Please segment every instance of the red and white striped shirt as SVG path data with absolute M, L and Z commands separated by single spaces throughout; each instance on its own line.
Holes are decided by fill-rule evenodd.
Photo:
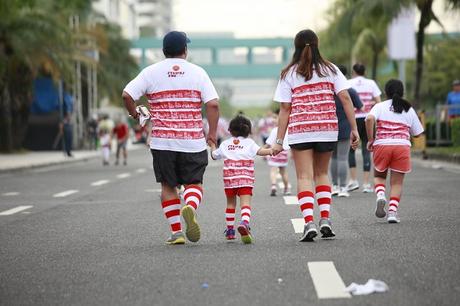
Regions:
M 206 72 L 200 67 L 178 58 L 169 58 L 146 68 L 123 89 L 136 101 L 143 95 L 147 97 L 150 108 L 152 127 L 152 135 L 150 147 L 153 149 L 183 152 L 200 152 L 206 149 L 201 111 L 201 104 L 218 98 L 216 91 Z
M 400 145 L 411 146 L 410 137 L 413 135 L 417 136 L 425 131 L 414 109 L 410 108 L 408 112 L 396 113 L 392 111 L 392 100 L 390 99 L 375 105 L 371 110 L 368 116 L 373 115 L 376 120 L 376 137 L 373 145 Z
M 355 109 L 355 118 L 365 118 L 375 104 L 374 98 L 380 96 L 381 92 L 374 80 L 366 78 L 362 76 L 359 76 L 349 80 L 350 86 L 355 89 L 359 96 L 364 106 L 360 109 Z
M 330 72 L 328 76 L 319 77 L 314 70 L 312 79 L 305 81 L 305 78 L 295 72 L 297 67 L 293 66 L 284 79 L 280 79 L 275 93 L 274 100 L 281 103 L 290 103 L 292 104 L 288 127 L 288 141 L 290 145 L 295 144 L 309 142 L 328 142 L 337 141 L 338 133 L 338 122 L 334 97 L 334 93 L 338 93 L 349 88 L 347 80 L 336 66 L 334 66 L 336 74 Z
M 255 178 L 254 173 L 254 160 L 260 148 L 252 139 L 241 137 L 232 137 L 222 142 L 218 149 L 212 152 L 213 159 L 224 159 L 223 176 L 224 188 L 227 188 L 253 187 Z

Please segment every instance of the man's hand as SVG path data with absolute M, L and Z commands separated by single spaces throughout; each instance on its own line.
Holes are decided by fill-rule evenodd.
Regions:
M 206 138 L 206 141 L 208 145 L 212 148 L 214 145 L 214 148 L 217 147 L 217 140 L 216 133 L 213 133 L 209 132 Z

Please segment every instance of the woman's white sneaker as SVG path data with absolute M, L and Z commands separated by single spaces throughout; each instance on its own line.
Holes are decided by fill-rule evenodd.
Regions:
M 400 221 L 400 219 L 399 219 L 397 211 L 389 211 L 388 213 L 387 222 L 390 223 L 399 223 Z
M 339 193 L 338 192 L 338 197 L 349 197 L 350 195 L 351 194 L 347 191 L 347 187 L 341 187 Z

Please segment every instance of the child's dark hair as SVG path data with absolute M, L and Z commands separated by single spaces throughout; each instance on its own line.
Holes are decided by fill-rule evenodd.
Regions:
M 392 107 L 394 112 L 397 113 L 401 113 L 404 111 L 408 112 L 411 107 L 411 104 L 406 100 L 402 98 L 404 94 L 404 88 L 403 83 L 399 80 L 395 79 L 391 79 L 386 83 L 385 87 L 385 91 L 386 95 L 389 99 L 392 99 Z
M 229 124 L 229 131 L 233 137 L 239 137 L 239 136 L 247 138 L 251 132 L 252 128 L 252 126 L 250 120 L 245 117 L 241 115 L 238 115 L 232 119 Z

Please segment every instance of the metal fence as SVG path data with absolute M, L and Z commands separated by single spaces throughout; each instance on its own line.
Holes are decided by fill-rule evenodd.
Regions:
M 428 113 L 427 116 L 435 118 L 434 125 L 432 124 L 428 125 L 426 133 L 427 135 L 427 144 L 433 146 L 444 146 L 452 144 L 451 134 L 452 134 L 450 121 L 455 117 L 460 118 L 460 105 L 450 105 L 442 104 L 438 103 L 435 108 L 434 113 Z

